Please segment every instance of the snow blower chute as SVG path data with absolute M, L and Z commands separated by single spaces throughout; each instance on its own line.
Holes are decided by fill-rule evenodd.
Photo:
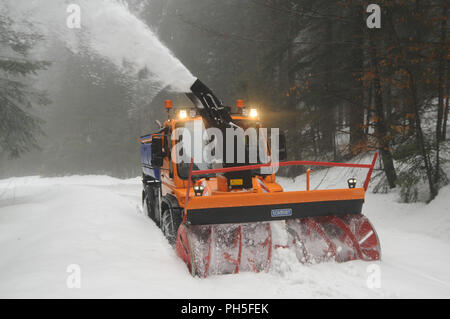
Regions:
M 308 264 L 329 261 L 343 262 L 357 259 L 369 261 L 379 260 L 381 252 L 378 237 L 370 222 L 362 213 L 364 198 L 378 155 L 375 155 L 371 164 L 358 164 L 303 161 L 285 161 L 285 143 L 283 135 L 279 139 L 279 161 L 263 163 L 259 156 L 256 164 L 250 164 L 246 155 L 244 163 L 225 163 L 220 165 L 196 162 L 194 157 L 184 153 L 184 160 L 180 159 L 182 152 L 171 152 L 182 140 L 175 132 L 180 127 L 192 132 L 194 137 L 211 142 L 211 137 L 206 134 L 195 135 L 193 127 L 200 125 L 203 129 L 216 128 L 223 133 L 228 128 L 261 128 L 258 110 L 245 108 L 242 101 L 237 102 L 237 112 L 233 113 L 230 107 L 224 106 L 204 84 L 197 80 L 191 89 L 192 93 L 187 94 L 194 104 L 194 108 L 172 111 L 172 101 L 167 101 L 165 106 L 169 113 L 169 118 L 157 133 L 140 137 L 144 189 L 142 195 L 144 210 L 161 228 L 168 240 L 176 249 L 178 255 L 186 264 L 192 275 L 203 277 L 211 275 L 237 273 L 243 271 L 260 272 L 269 268 L 273 250 L 281 247 L 273 244 L 271 222 L 277 221 L 283 223 L 289 240 L 281 248 L 294 249 L 299 262 Z M 275 168 L 293 165 L 360 168 L 369 170 L 364 184 L 358 187 L 358 182 L 351 177 L 347 182 L 349 188 L 320 190 L 309 190 L 309 172 L 305 191 L 286 192 L 276 181 Z M 250 149 L 245 138 L 245 153 Z M 270 147 L 268 147 L 266 157 L 270 159 Z

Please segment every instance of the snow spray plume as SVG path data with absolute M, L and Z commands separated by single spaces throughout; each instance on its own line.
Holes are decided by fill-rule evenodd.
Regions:
M 56 37 L 63 42 L 74 54 L 81 53 L 100 56 L 110 61 L 120 70 L 138 76 L 144 69 L 152 86 L 155 90 L 154 94 L 167 87 L 171 90 L 177 92 L 188 92 L 190 87 L 196 80 L 189 71 L 159 40 L 146 24 L 131 13 L 126 3 L 116 0 L 78 0 L 66 1 L 62 0 L 44 1 L 16 0 L 1 0 L 0 9 L 15 21 L 24 21 L 29 23 L 48 39 Z M 69 5 L 74 5 L 80 7 L 80 28 L 70 28 L 67 24 L 67 20 L 70 15 Z

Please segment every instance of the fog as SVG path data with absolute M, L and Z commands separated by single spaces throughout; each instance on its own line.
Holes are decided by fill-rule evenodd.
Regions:
M 368 11 L 368 4 L 360 1 L 304 0 L 281 1 L 250 0 L 159 0 L 47 1 L 5 0 L 0 4 L 1 32 L 0 69 L 2 82 L 0 97 L 17 94 L 19 103 L 2 104 L 0 177 L 31 175 L 105 174 L 120 177 L 140 176 L 138 137 L 159 129 L 154 120 L 165 120 L 164 99 L 173 99 L 175 107 L 190 105 L 184 94 L 197 77 L 207 84 L 226 105 L 234 106 L 236 99 L 243 99 L 247 106 L 259 107 L 265 127 L 279 128 L 286 133 L 290 159 L 343 161 L 380 150 L 385 176 L 381 188 L 400 186 L 408 188 L 426 179 L 431 188 L 438 189 L 446 180 L 440 168 L 448 148 L 449 78 L 448 53 L 450 49 L 446 10 L 442 1 L 408 2 L 389 1 L 376 12 Z M 287 174 L 293 176 L 303 172 L 301 168 L 292 168 Z M 80 7 L 79 20 L 72 4 Z
M 153 127 L 153 113 L 159 113 L 149 105 L 162 90 L 171 94 L 187 92 L 196 79 L 191 73 L 158 38 L 147 23 L 139 17 L 139 6 L 116 0 L 94 1 L 77 1 L 75 9 L 70 2 L 61 0 L 45 1 L 7 1 L 1 4 L 2 13 L 13 21 L 13 29 L 38 38 L 28 56 L 32 59 L 51 62 L 49 68 L 32 76 L 33 86 L 46 93 L 50 101 L 49 105 L 33 107 L 30 111 L 44 121 L 44 135 L 38 138 L 40 149 L 23 155 L 21 159 L 7 160 L 3 155 L 2 176 L 38 174 L 50 175 L 69 174 L 89 174 L 100 173 L 124 176 L 138 175 L 137 164 L 137 137 Z M 71 19 L 74 10 L 80 13 L 78 21 Z M 71 23 L 80 24 L 71 28 Z M 146 119 L 141 118 L 147 114 Z

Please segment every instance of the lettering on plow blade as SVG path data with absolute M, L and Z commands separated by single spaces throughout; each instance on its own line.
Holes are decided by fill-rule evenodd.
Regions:
M 275 209 L 271 210 L 271 217 L 288 217 L 292 216 L 292 210 L 291 208 L 288 208 L 284 209 Z

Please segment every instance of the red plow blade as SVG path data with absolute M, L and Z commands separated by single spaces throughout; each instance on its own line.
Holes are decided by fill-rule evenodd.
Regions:
M 286 221 L 286 226 L 291 238 L 287 247 L 295 249 L 298 260 L 302 263 L 308 264 L 329 261 L 344 262 L 354 260 L 359 260 L 372 261 L 380 259 L 381 251 L 378 237 L 373 227 L 367 217 L 360 215 L 329 216 L 299 219 Z
M 242 272 L 256 272 L 267 271 L 270 266 L 272 254 L 273 247 L 270 223 L 252 223 L 248 224 L 200 225 L 182 225 L 179 230 L 177 240 L 177 252 L 187 265 L 192 275 L 205 278 L 212 275 L 231 274 Z M 337 262 L 344 262 L 354 260 L 376 261 L 380 259 L 381 251 L 377 235 L 369 220 L 363 214 L 355 215 L 331 216 L 286 220 L 286 229 L 289 234 L 288 245 L 282 248 L 294 249 L 299 262 L 305 264 L 313 264 L 332 261 Z
M 178 231 L 177 242 L 177 250 L 178 254 L 186 263 L 192 275 L 202 277 L 206 277 L 211 275 L 230 274 L 235 274 L 242 271 L 246 272 L 250 271 L 257 272 L 268 270 L 270 263 L 272 252 L 272 237 L 270 223 L 252 223 L 250 224 L 201 225 L 187 225 L 183 224 Z

